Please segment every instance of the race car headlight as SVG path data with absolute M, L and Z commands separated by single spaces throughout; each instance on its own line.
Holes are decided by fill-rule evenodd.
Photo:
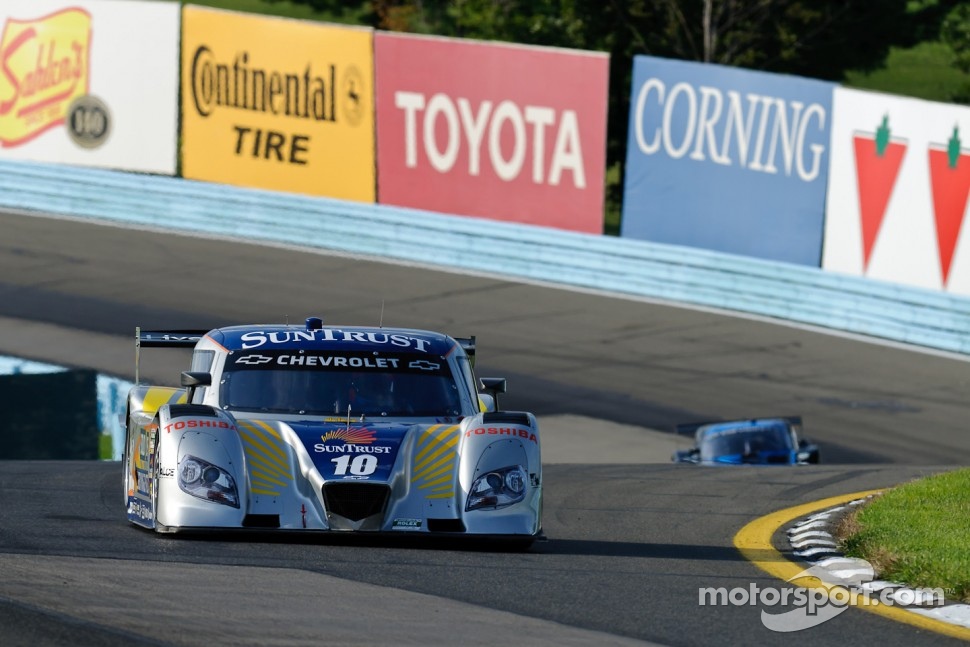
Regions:
M 473 483 L 465 507 L 466 511 L 485 508 L 497 509 L 522 501 L 525 495 L 527 475 L 525 469 L 519 465 L 492 471 L 476 479 Z
M 235 482 L 232 476 L 225 470 L 204 460 L 194 456 L 185 455 L 178 465 L 178 480 L 180 488 L 185 492 L 193 496 L 209 501 L 239 508 L 239 497 Z

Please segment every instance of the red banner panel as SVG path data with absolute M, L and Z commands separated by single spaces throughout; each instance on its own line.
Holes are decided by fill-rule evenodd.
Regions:
M 489 42 L 376 32 L 375 39 L 378 199 L 379 203 L 602 234 L 609 59 L 607 54 Z

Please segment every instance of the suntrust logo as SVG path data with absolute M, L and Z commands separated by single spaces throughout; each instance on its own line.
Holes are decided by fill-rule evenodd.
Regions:
M 896 586 L 878 588 L 862 586 L 873 581 L 874 573 L 871 565 L 863 560 L 852 560 L 857 563 L 850 576 L 839 578 L 839 583 L 832 583 L 833 575 L 829 570 L 817 565 L 803 571 L 788 580 L 796 587 L 763 587 L 753 582 L 746 587 L 708 587 L 699 589 L 698 604 L 702 606 L 761 606 L 761 621 L 765 627 L 775 632 L 788 633 L 815 627 L 841 614 L 850 606 L 874 606 L 879 605 L 904 607 L 913 606 L 926 607 L 941 606 L 945 603 L 943 589 L 913 589 Z M 799 581 L 810 588 L 798 586 Z

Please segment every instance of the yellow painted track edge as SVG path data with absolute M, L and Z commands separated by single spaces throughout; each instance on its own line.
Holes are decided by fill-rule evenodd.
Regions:
M 772 544 L 772 537 L 784 525 L 799 518 L 875 494 L 884 490 L 871 490 L 836 496 L 780 510 L 751 521 L 734 536 L 733 543 L 745 558 L 763 571 L 786 582 L 805 571 L 805 566 L 786 559 Z M 923 629 L 961 639 L 970 641 L 970 629 L 918 614 L 902 608 L 873 603 L 863 604 L 857 603 L 862 597 L 852 592 L 849 605 L 866 611 Z M 816 584 L 798 585 L 807 588 L 820 588 L 828 590 L 837 585 L 828 582 L 820 581 Z

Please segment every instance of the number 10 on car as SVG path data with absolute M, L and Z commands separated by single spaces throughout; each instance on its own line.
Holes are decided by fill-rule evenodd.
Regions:
M 376 470 L 379 462 L 375 456 L 368 454 L 360 454 L 355 456 L 347 455 L 343 455 L 330 460 L 336 465 L 334 472 L 335 476 L 340 476 L 348 474 L 359 476 L 365 476 L 373 474 Z

